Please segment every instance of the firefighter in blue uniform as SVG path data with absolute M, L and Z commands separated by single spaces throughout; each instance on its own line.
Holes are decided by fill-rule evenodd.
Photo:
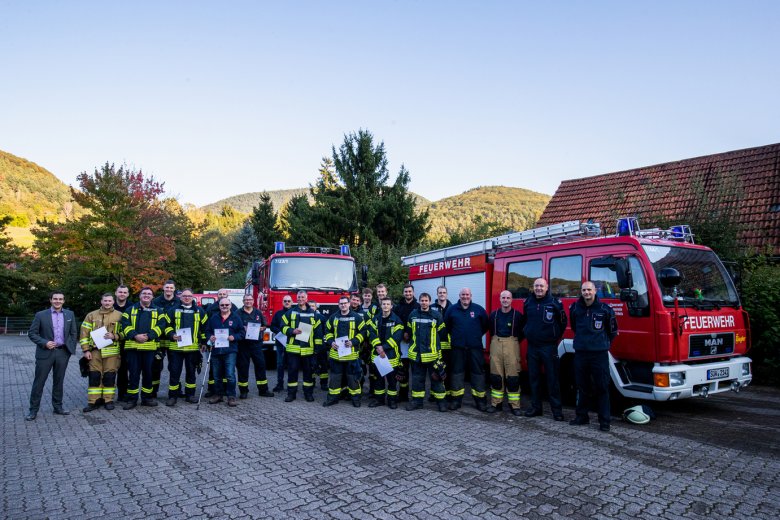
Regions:
M 183 368 L 185 372 L 185 384 L 184 395 L 188 403 L 196 403 L 195 393 L 197 379 L 196 368 L 202 358 L 199 346 L 206 343 L 205 328 L 207 316 L 204 310 L 194 303 L 192 289 L 186 288 L 181 292 L 180 303 L 167 311 L 167 322 L 166 336 L 170 340 L 168 354 L 169 384 L 167 406 L 175 406 L 178 398 L 181 394 L 180 379 Z M 191 345 L 179 346 L 182 336 L 177 333 L 183 329 L 190 329 Z
M 484 308 L 472 301 L 472 294 L 470 288 L 461 288 L 459 295 L 459 302 L 449 307 L 444 319 L 451 343 L 452 375 L 451 389 L 452 400 L 449 408 L 454 410 L 461 407 L 464 394 L 464 386 L 466 366 L 468 364 L 470 375 L 471 393 L 477 409 L 481 411 L 487 411 L 484 369 L 484 354 L 483 337 L 488 329 L 488 316 Z
M 246 399 L 248 395 L 249 379 L 249 365 L 251 361 L 254 365 L 255 380 L 259 397 L 274 397 L 273 393 L 268 391 L 268 385 L 263 348 L 263 332 L 266 327 L 265 319 L 260 311 L 254 305 L 254 297 L 250 294 L 245 294 L 243 298 L 243 306 L 238 313 L 244 324 L 246 337 L 238 342 L 238 352 L 236 368 L 239 393 L 239 399 Z M 259 335 L 257 339 L 248 339 L 249 323 L 255 323 L 259 327 Z

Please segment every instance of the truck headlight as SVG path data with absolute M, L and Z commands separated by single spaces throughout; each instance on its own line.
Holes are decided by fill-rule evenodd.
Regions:
M 675 386 L 682 386 L 685 382 L 685 372 L 670 372 L 669 375 L 670 386 L 674 387 Z
M 747 362 L 749 363 L 743 363 L 742 366 L 742 375 L 743 377 L 748 376 L 751 374 L 751 363 Z
M 654 385 L 658 387 L 664 387 L 666 388 L 671 387 L 680 386 L 684 385 L 685 381 L 685 372 L 671 372 L 667 373 L 654 373 Z

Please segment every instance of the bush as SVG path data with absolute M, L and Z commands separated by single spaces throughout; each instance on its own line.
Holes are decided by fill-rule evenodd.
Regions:
M 751 325 L 752 348 L 749 354 L 754 362 L 754 376 L 757 383 L 780 385 L 780 317 L 778 313 L 780 306 L 780 265 L 773 264 L 765 257 L 757 257 L 743 261 L 742 303 L 750 315 Z

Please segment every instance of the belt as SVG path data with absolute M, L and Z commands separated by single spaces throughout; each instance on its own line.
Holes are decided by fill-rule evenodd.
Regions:
M 67 346 L 63 344 L 55 346 L 55 349 L 63 349 Z

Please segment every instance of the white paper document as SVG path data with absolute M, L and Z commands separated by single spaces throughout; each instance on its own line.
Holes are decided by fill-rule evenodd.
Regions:
M 379 356 L 375 356 L 374 363 L 381 377 L 383 377 L 388 374 L 392 372 L 394 369 L 391 364 L 388 358 L 386 357 L 383 358 Z
M 260 336 L 261 328 L 261 324 L 256 322 L 251 322 L 247 324 L 246 335 L 245 339 L 250 340 L 258 340 Z
M 214 335 L 216 339 L 214 347 L 217 348 L 229 348 L 229 329 L 214 329 Z
M 400 348 L 401 358 L 408 358 L 408 352 L 410 344 L 407 342 L 403 342 L 403 340 L 400 344 Z
M 105 326 L 104 326 L 89 333 L 97 349 L 102 349 L 105 347 L 113 344 L 113 340 L 104 338 L 105 334 L 107 334 L 107 330 Z
M 297 340 L 308 344 L 312 329 L 312 325 L 308 323 L 299 323 L 296 327 L 302 331 L 294 337 Z
M 287 344 L 287 336 L 281 332 L 278 332 L 274 337 L 275 341 L 279 342 L 280 344 L 285 345 Z
M 176 329 L 176 335 L 182 338 L 177 341 L 178 347 L 184 347 L 193 345 L 192 334 L 192 329 L 188 327 L 186 328 Z
M 342 336 L 334 339 L 334 341 L 338 348 L 338 354 L 340 358 L 348 356 L 352 354 L 352 348 L 346 345 L 346 341 L 350 339 L 346 336 Z

